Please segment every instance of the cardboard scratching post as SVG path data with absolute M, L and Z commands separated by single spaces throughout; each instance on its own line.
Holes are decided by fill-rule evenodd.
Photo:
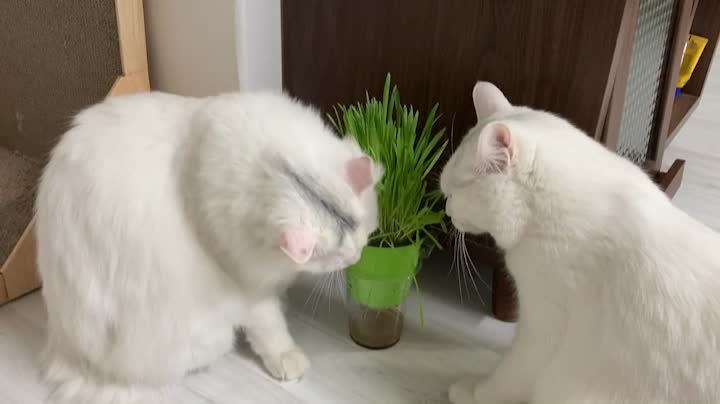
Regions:
M 28 3 L 23 0 L 3 0 L 0 4 L 0 54 L 5 55 L 0 60 L 0 305 L 40 287 L 37 273 L 33 210 L 37 182 L 47 155 L 67 127 L 73 115 L 83 108 L 99 101 L 106 96 L 122 95 L 149 90 L 142 0 L 87 0 L 82 2 L 63 0 Z

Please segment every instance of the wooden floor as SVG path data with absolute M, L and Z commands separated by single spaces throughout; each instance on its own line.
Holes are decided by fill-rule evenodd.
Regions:
M 280 384 L 270 379 L 246 350 L 224 357 L 206 371 L 190 376 L 168 393 L 175 403 L 231 404 L 292 404 L 379 403 L 398 404 L 447 403 L 446 390 L 450 383 L 465 373 L 483 373 L 492 368 L 511 338 L 512 327 L 485 317 L 478 299 L 459 303 L 457 277 L 448 274 L 448 261 L 440 258 L 423 270 L 422 279 L 427 327 L 420 329 L 414 298 L 409 301 L 406 331 L 400 343 L 386 351 L 368 351 L 353 344 L 347 334 L 347 324 L 342 299 L 306 303 L 310 285 L 304 281 L 290 292 L 291 310 L 289 315 L 292 332 L 313 361 L 313 367 L 301 382 Z M 715 63 L 701 104 L 666 153 L 667 165 L 676 158 L 687 159 L 684 183 L 675 198 L 677 206 L 714 228 L 720 231 L 720 132 L 720 63 Z M 0 404 L 36 404 L 44 402 L 45 390 L 37 381 L 36 355 L 41 346 L 45 319 L 43 303 L 37 292 L 0 308 Z M 488 301 L 487 289 L 483 289 L 484 297 Z

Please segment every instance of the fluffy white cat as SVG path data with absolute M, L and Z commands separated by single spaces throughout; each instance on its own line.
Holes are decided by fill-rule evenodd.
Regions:
M 458 230 L 471 233 L 490 232 L 506 253 L 507 265 L 516 282 L 519 305 L 519 320 L 511 350 L 486 380 L 466 379 L 450 387 L 450 400 L 455 404 L 715 404 L 720 402 L 720 236 L 675 207 L 640 168 L 611 152 L 561 118 L 548 113 L 511 105 L 501 91 L 489 83 L 479 82 L 472 91 L 479 124 L 470 131 L 441 174 L 441 187 L 447 198 L 447 211 Z
M 279 94 L 232 94 L 201 99 L 155 93 L 108 99 L 80 113 L 56 147 L 42 177 L 37 202 L 38 261 L 49 318 L 47 348 L 42 360 L 53 399 L 66 404 L 156 403 L 155 389 L 178 380 L 188 371 L 205 366 L 234 347 L 234 327 L 242 327 L 252 348 L 273 376 L 280 379 L 299 379 L 310 365 L 308 360 L 289 334 L 278 297 L 300 271 L 323 272 L 339 270 L 357 261 L 368 236 L 377 226 L 377 210 L 374 186 L 383 172 L 352 140 L 339 140 L 313 110 Z

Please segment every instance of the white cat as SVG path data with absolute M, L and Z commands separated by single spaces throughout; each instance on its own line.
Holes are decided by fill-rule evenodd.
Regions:
M 447 211 L 458 230 L 473 233 L 489 232 L 506 252 L 507 265 L 516 282 L 519 304 L 519 321 L 511 350 L 487 380 L 463 380 L 449 388 L 453 404 L 717 404 L 720 400 L 720 236 L 676 208 L 639 167 L 612 153 L 564 120 L 548 113 L 512 105 L 494 85 L 480 81 L 472 91 L 478 122 L 452 157 L 441 175 L 441 187 L 447 198 Z
M 54 401 L 76 404 L 154 403 L 155 388 L 176 381 L 189 371 L 204 366 L 233 348 L 235 326 L 243 328 L 253 350 L 261 357 L 270 374 L 282 380 L 302 377 L 310 362 L 289 334 L 278 297 L 300 271 L 323 272 L 339 270 L 357 261 L 368 236 L 377 226 L 377 210 L 374 186 L 382 174 L 382 167 L 363 154 L 353 139 L 339 140 L 313 110 L 279 94 L 232 94 L 201 99 L 155 93 L 109 99 L 80 113 L 54 150 L 41 180 L 37 203 L 38 260 L 49 317 L 47 347 L 43 360 Z

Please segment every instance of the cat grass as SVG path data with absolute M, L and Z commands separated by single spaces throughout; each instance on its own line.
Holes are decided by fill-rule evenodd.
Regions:
M 434 105 L 421 126 L 419 112 L 414 107 L 401 104 L 398 86 L 391 86 L 391 75 L 388 73 L 384 86 L 382 100 L 366 95 L 366 102 L 348 106 L 339 105 L 334 108 L 334 115 L 327 116 L 341 136 L 353 136 L 365 153 L 385 166 L 385 174 L 377 186 L 379 217 L 379 228 L 369 237 L 369 245 L 381 247 L 402 246 L 429 240 L 440 248 L 438 241 L 430 232 L 431 227 L 440 226 L 444 229 L 445 212 L 438 207 L 442 198 L 441 192 L 431 187 L 429 176 L 447 146 L 447 140 L 443 141 L 446 128 L 437 128 L 438 114 L 438 104 Z

